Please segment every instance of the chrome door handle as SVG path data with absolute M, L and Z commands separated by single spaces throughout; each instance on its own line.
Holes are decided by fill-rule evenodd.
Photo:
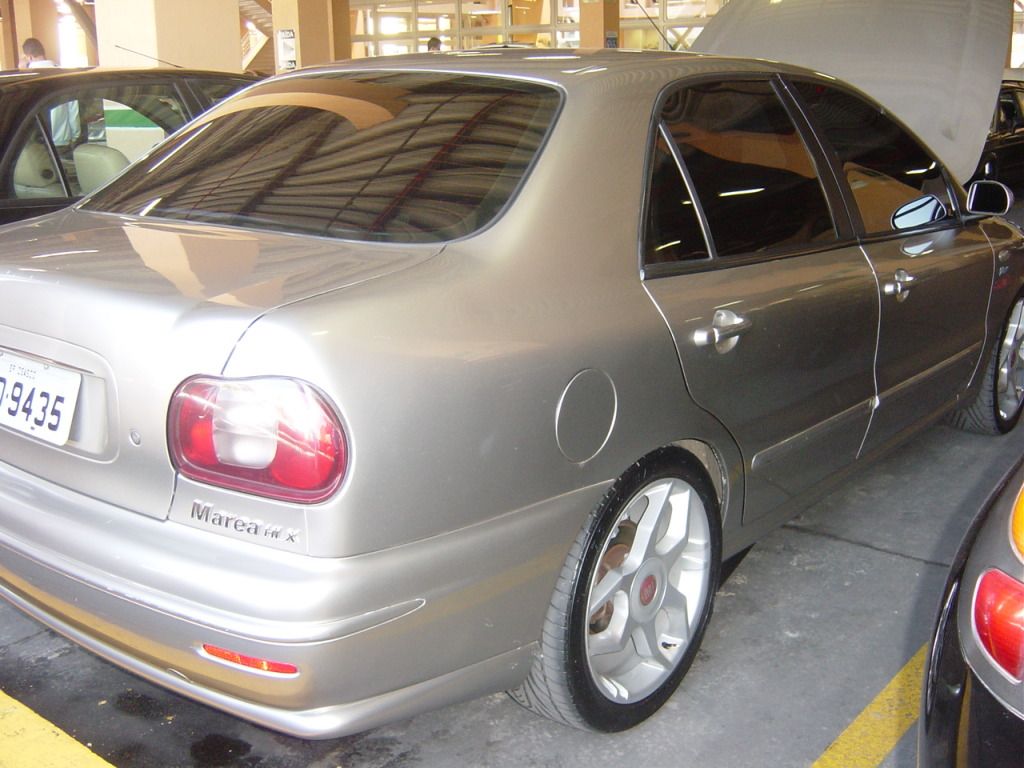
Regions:
M 910 290 L 910 286 L 918 279 L 903 269 L 897 269 L 894 275 L 894 280 L 883 284 L 883 291 L 885 295 L 895 296 L 898 302 L 902 302 L 909 296 Z
M 701 347 L 713 344 L 717 352 L 725 353 L 734 348 L 739 341 L 738 337 L 752 327 L 751 321 L 729 310 L 719 309 L 715 311 L 711 326 L 698 329 L 693 332 L 692 339 L 695 345 Z

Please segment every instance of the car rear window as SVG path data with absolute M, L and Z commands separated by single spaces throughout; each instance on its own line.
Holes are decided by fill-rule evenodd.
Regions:
M 513 195 L 542 144 L 561 102 L 558 90 L 529 82 L 445 73 L 357 72 L 324 73 L 267 81 L 207 113 L 84 204 L 91 210 L 362 240 L 393 242 L 437 242 L 465 236 L 490 222 Z

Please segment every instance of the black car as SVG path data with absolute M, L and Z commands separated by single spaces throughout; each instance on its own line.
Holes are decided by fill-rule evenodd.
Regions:
M 962 765 L 989 768 L 1019 768 L 1024 762 L 1024 564 L 1024 463 L 1020 463 L 980 512 L 965 537 L 949 574 L 933 636 L 925 674 L 919 729 L 918 768 L 951 768 Z
M 1024 81 L 1004 80 L 1001 86 L 998 100 L 989 132 L 974 179 L 988 179 L 1000 181 L 1010 187 L 1017 196 L 1024 192 Z
M 97 188 L 172 132 L 220 100 L 257 79 L 249 75 L 181 69 L 156 70 L 108 69 L 71 70 L 43 68 L 0 73 L 0 224 L 58 210 Z

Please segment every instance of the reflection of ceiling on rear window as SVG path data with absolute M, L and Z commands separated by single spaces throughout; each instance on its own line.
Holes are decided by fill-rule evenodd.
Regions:
M 271 81 L 199 119 L 190 130 L 93 199 L 87 207 L 117 212 L 350 238 L 391 241 L 441 241 L 469 234 L 489 222 L 510 198 L 536 154 L 558 106 L 558 92 L 544 86 L 485 78 L 433 73 L 363 73 L 351 75 L 320 75 Z

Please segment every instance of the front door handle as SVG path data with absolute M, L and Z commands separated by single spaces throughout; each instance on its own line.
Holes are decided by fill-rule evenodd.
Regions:
M 719 309 L 715 311 L 711 326 L 698 329 L 693 332 L 692 339 L 695 345 L 701 347 L 713 344 L 718 353 L 723 354 L 732 350 L 739 341 L 738 337 L 752 327 L 751 321 L 729 310 Z
M 910 291 L 910 286 L 918 279 L 903 269 L 897 269 L 894 275 L 894 280 L 884 283 L 883 288 L 885 295 L 890 295 L 895 297 L 898 302 L 904 302 L 909 295 Z

